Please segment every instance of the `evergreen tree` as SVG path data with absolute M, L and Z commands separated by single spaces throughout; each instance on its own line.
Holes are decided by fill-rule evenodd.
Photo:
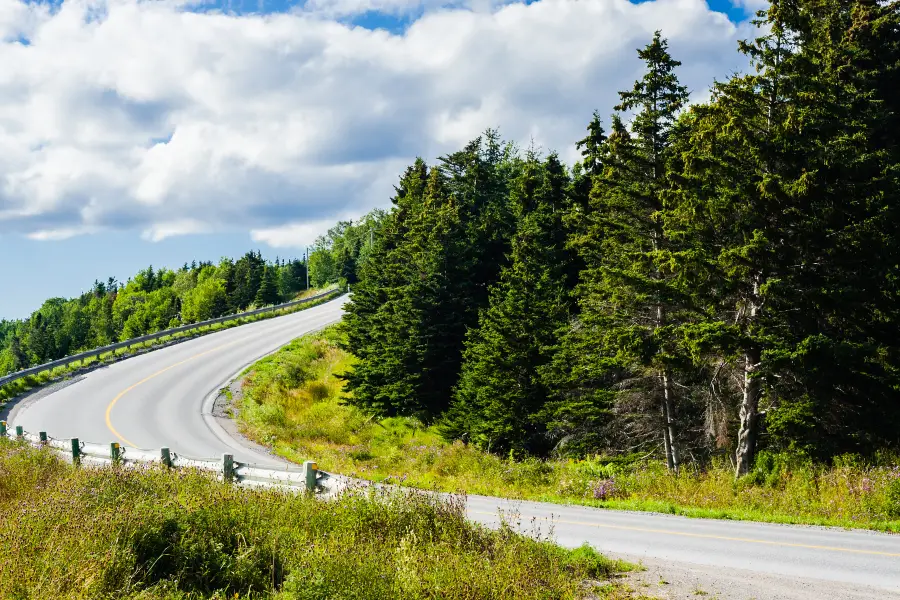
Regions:
M 562 352 L 574 360 L 569 366 L 571 373 L 588 373 L 591 380 L 601 385 L 617 385 L 622 393 L 591 393 L 600 404 L 593 417 L 605 414 L 606 404 L 613 396 L 617 397 L 625 414 L 636 414 L 645 421 L 652 406 L 662 413 L 662 422 L 649 428 L 662 433 L 665 455 L 670 468 L 677 471 L 680 461 L 676 420 L 675 362 L 671 351 L 678 327 L 680 298 L 667 276 L 663 259 L 671 250 L 663 225 L 663 197 L 667 187 L 667 163 L 670 158 L 671 136 L 677 115 L 687 101 L 687 92 L 673 72 L 680 63 L 669 56 L 666 42 L 657 31 L 651 43 L 637 54 L 647 65 L 646 75 L 629 91 L 620 93 L 621 101 L 616 111 L 636 111 L 630 132 L 618 116 L 614 116 L 610 136 L 603 142 L 596 116 L 585 148 L 593 171 L 602 166 L 602 174 L 594 177 L 588 206 L 573 218 L 579 228 L 571 241 L 586 264 L 579 290 L 580 317 L 577 326 L 569 330 Z M 557 381 L 571 381 L 573 377 L 557 376 Z M 563 382 L 562 396 L 570 393 Z M 556 409 L 568 412 L 564 404 Z M 584 353 L 591 344 L 596 348 Z
M 395 207 L 375 241 L 370 259 L 363 263 L 352 301 L 347 308 L 348 348 L 361 360 L 347 377 L 353 403 L 379 414 L 413 415 L 432 421 L 446 410 L 458 379 L 466 330 L 477 324 L 478 310 L 487 304 L 487 289 L 497 280 L 509 243 L 508 179 L 518 163 L 511 148 L 502 146 L 492 131 L 460 151 L 443 158 L 440 167 L 429 169 L 421 160 L 407 171 L 396 192 Z
M 511 263 L 503 271 L 499 282 L 491 289 L 490 304 L 481 314 L 478 327 L 470 331 L 466 339 L 465 359 L 453 409 L 445 426 L 445 434 L 451 437 L 464 437 L 489 450 L 537 454 L 546 454 L 548 442 L 541 413 L 548 395 L 546 386 L 540 375 L 540 369 L 549 362 L 556 331 L 566 321 L 569 301 L 566 277 L 569 258 L 565 246 L 566 237 L 561 218 L 567 207 L 568 176 L 556 155 L 550 155 L 543 165 L 530 153 L 522 172 L 513 185 L 511 200 L 519 224 L 512 242 Z
M 255 305 L 258 307 L 273 305 L 278 303 L 280 298 L 280 283 L 278 277 L 278 270 L 273 266 L 265 265 L 263 274 L 260 285 L 254 300 Z

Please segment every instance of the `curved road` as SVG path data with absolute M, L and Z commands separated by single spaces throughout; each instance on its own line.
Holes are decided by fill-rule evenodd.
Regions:
M 900 597 L 900 536 L 835 529 L 682 518 L 666 515 L 614 511 L 471 496 L 467 499 L 470 518 L 493 526 L 498 522 L 498 508 L 520 523 L 522 531 L 551 535 L 561 544 L 574 547 L 586 542 L 603 551 L 665 567 L 662 573 L 694 572 L 722 586 L 718 598 L 878 599 Z M 238 461 L 265 464 L 279 463 L 278 459 L 248 447 L 230 436 L 211 415 L 212 402 L 218 390 L 248 365 L 299 336 L 339 320 L 346 296 L 290 315 L 218 332 L 141 355 L 91 372 L 50 393 L 40 394 L 12 409 L 10 422 L 33 432 L 46 430 L 51 437 L 75 437 L 92 442 L 118 441 L 127 446 L 149 449 L 166 446 L 187 457 L 215 457 L 230 451 Z M 656 595 L 666 591 L 649 590 Z
M 321 328 L 340 319 L 346 295 L 327 303 L 284 316 L 260 321 L 210 334 L 172 345 L 92 371 L 50 394 L 38 394 L 35 400 L 26 399 L 22 405 L 13 407 L 9 420 L 11 425 L 20 425 L 29 432 L 46 431 L 50 437 L 63 438 L 77 437 L 83 441 L 100 443 L 119 442 L 125 446 L 154 449 L 165 446 L 182 455 L 197 458 L 219 457 L 226 452 L 232 453 L 237 461 L 261 464 L 283 464 L 280 460 L 242 445 L 226 433 L 211 414 L 212 402 L 220 389 L 248 365 L 304 334 Z

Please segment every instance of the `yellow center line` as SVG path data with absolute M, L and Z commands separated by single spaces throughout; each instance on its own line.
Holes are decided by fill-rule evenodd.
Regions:
M 535 517 L 536 519 L 565 524 L 584 526 L 607 529 L 652 533 L 695 538 L 742 542 L 774 546 L 791 547 L 849 553 L 894 557 L 900 557 L 900 553 L 895 553 L 818 545 L 802 544 L 745 538 L 683 532 L 668 530 L 603 524 L 579 521 L 572 521 L 542 517 Z M 469 510 L 470 513 L 497 517 L 496 513 Z
M 126 445 L 133 447 L 137 447 L 137 445 L 127 439 L 118 432 L 112 424 L 110 415 L 112 410 L 119 400 L 132 390 L 145 383 L 172 369 L 227 347 L 243 341 L 247 338 L 243 338 L 222 345 L 200 353 L 162 369 L 161 370 L 130 386 L 118 394 L 110 403 L 106 409 L 105 416 L 106 425 L 116 438 Z

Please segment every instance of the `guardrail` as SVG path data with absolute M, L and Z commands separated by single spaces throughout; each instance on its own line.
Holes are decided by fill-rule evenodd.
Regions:
M 112 465 L 129 466 L 144 464 L 155 464 L 170 468 L 188 468 L 217 474 L 221 480 L 251 487 L 275 487 L 292 491 L 314 492 L 320 488 L 324 488 L 332 476 L 319 470 L 315 461 L 305 461 L 301 469 L 271 468 L 235 461 L 232 454 L 223 454 L 221 459 L 205 458 L 194 458 L 180 455 L 165 447 L 153 450 L 124 447 L 115 441 L 107 445 L 81 441 L 77 438 L 61 439 L 50 438 L 44 431 L 37 434 L 26 432 L 20 425 L 9 431 L 6 421 L 0 421 L 0 438 L 12 439 L 38 447 L 45 447 L 63 456 L 75 465 L 85 465 L 108 466 Z
M 332 295 L 340 294 L 342 290 L 338 288 L 334 288 L 313 296 L 281 304 L 230 315 L 168 329 L 123 341 L 70 356 L 26 369 L 0 377 L 0 387 L 28 376 L 39 374 L 59 367 L 63 367 L 124 348 L 174 335 L 179 333 L 183 333 L 226 322 L 291 308 Z

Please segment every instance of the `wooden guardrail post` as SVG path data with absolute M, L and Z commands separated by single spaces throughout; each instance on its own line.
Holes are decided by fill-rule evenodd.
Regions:
M 306 461 L 303 463 L 303 467 L 305 478 L 305 487 L 307 492 L 314 492 L 316 487 L 317 475 L 317 463 L 313 461 Z
M 162 447 L 160 450 L 160 459 L 162 464 L 166 467 L 170 468 L 173 466 L 172 462 L 170 449 L 167 447 Z
M 223 456 L 223 475 L 224 481 L 229 482 L 233 482 L 235 474 L 234 471 L 234 462 L 232 454 L 225 453 Z
M 73 459 L 73 464 L 77 465 L 80 464 L 81 453 L 81 449 L 80 444 L 78 438 L 71 438 L 71 448 Z

